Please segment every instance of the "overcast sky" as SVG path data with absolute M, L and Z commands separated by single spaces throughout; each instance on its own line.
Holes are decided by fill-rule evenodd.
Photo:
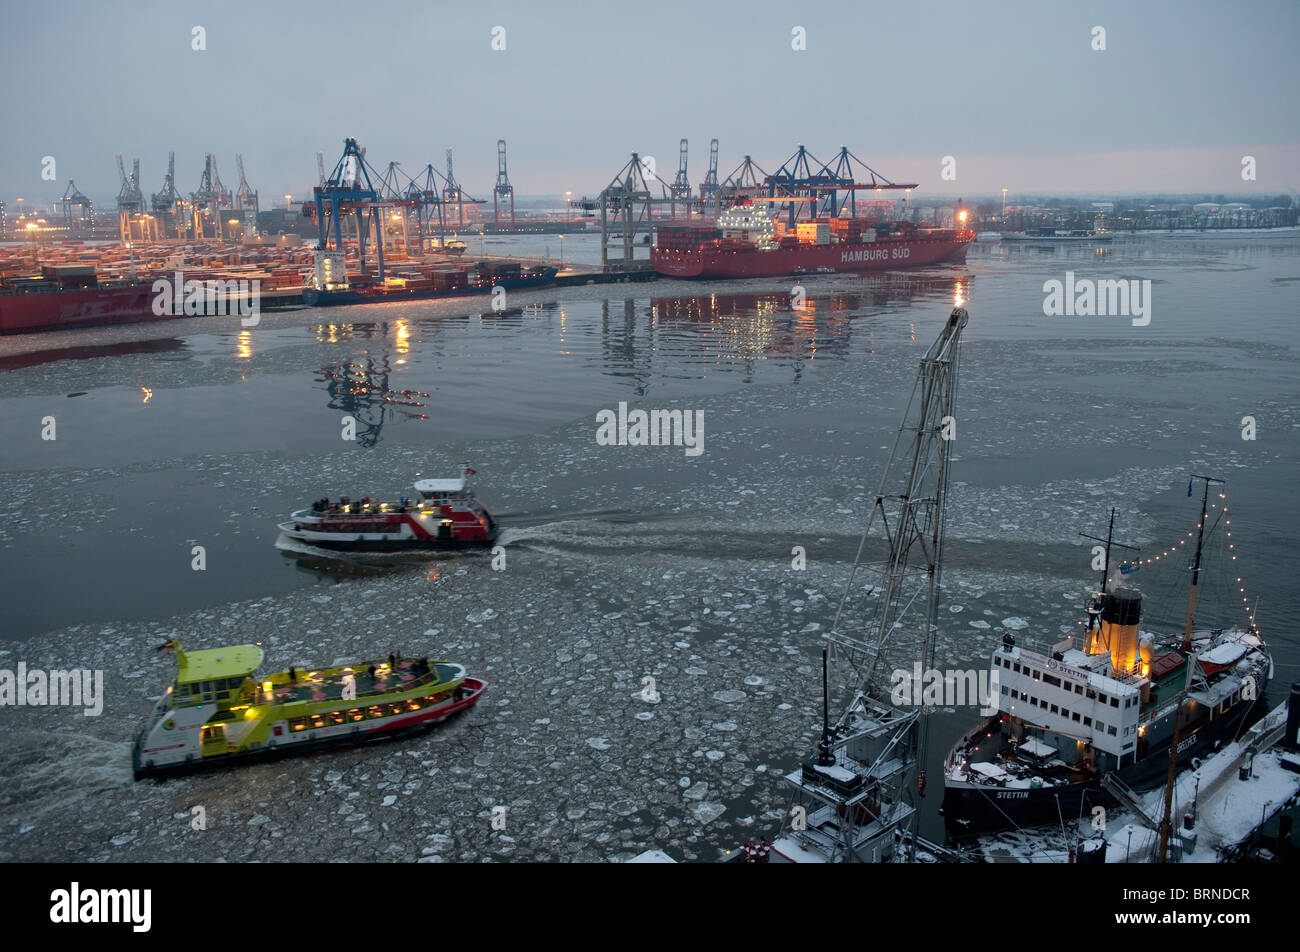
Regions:
M 749 154 L 770 173 L 801 144 L 825 161 L 843 144 L 893 181 L 918 182 L 924 195 L 1166 191 L 1282 194 L 1300 186 L 1300 98 L 1296 76 L 1300 7 L 1298 0 L 950 3 L 766 2 L 424 2 L 264 0 L 260 2 L 4 2 L 0 6 L 0 200 L 46 201 L 61 195 L 70 177 L 95 201 L 109 203 L 119 190 L 114 155 L 141 159 L 143 192 L 160 190 L 169 150 L 176 150 L 179 190 L 196 189 L 205 151 L 215 152 L 224 184 L 236 187 L 235 152 L 243 153 L 248 179 L 266 206 L 289 192 L 303 197 L 316 181 L 316 150 L 333 166 L 345 136 L 356 136 L 380 169 L 394 159 L 412 176 L 432 161 L 441 172 L 447 147 L 454 148 L 457 177 L 470 192 L 490 200 L 498 137 L 508 141 L 510 178 L 519 195 L 599 192 L 634 150 L 654 156 L 660 176 L 673 179 L 679 138 L 690 139 L 689 180 L 697 185 L 707 167 L 709 138 L 720 139 L 720 178 Z M 1242 157 L 1255 157 L 1257 181 L 1242 181 Z M 40 179 L 45 156 L 54 156 L 57 182 Z M 944 156 L 954 157 L 956 180 L 943 179 Z M 194 50 L 194 27 L 203 27 L 206 50 Z M 1094 50 L 1098 26 L 1104 28 L 1105 50 Z M 792 49 L 801 27 L 807 49 Z

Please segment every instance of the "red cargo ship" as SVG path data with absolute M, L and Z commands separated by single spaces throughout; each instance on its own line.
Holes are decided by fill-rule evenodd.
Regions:
M 655 272 L 667 276 L 693 278 L 725 278 L 768 277 L 846 271 L 884 270 L 946 262 L 963 262 L 975 233 L 967 229 L 920 228 L 907 222 L 890 222 L 850 218 L 822 218 L 798 223 L 792 233 L 784 228 L 769 209 L 755 204 L 741 204 L 723 212 L 715 226 L 684 225 L 660 226 L 651 259 Z
M 42 268 L 42 277 L 6 279 L 0 282 L 0 333 L 9 334 L 48 329 L 70 329 L 80 327 L 169 319 L 174 315 L 156 316 L 152 308 L 153 295 L 150 282 L 131 282 L 100 286 L 92 266 L 56 266 Z

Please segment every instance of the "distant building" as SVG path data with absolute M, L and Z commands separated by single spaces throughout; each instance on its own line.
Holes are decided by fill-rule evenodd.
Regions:
M 6 240 L 8 236 L 8 231 L 6 211 L 6 206 L 4 202 L 0 200 L 0 240 Z

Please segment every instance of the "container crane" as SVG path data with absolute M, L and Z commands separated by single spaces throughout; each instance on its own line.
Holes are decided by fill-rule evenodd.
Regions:
M 242 158 L 242 154 L 236 154 L 236 162 L 239 179 L 238 187 L 235 193 L 235 207 L 240 211 L 243 224 L 243 236 L 248 237 L 255 237 L 257 233 L 257 219 L 259 208 L 258 193 L 250 188 L 246 180 Z
M 384 205 L 376 185 L 382 177 L 370 167 L 355 138 L 345 138 L 343 154 L 324 184 L 314 188 L 315 216 L 318 228 L 318 243 L 315 259 L 314 287 L 318 290 L 335 290 L 348 288 L 342 220 L 345 215 L 353 216 L 356 230 L 359 263 L 362 276 L 368 275 L 366 253 L 373 227 L 379 281 L 384 277 L 382 209 Z
M 70 179 L 61 200 L 63 217 L 70 236 L 78 236 L 94 227 L 93 202 L 76 187 L 74 180 Z M 76 212 L 72 211 L 74 206 L 80 209 Z
M 501 205 L 505 199 L 509 199 L 509 223 L 512 230 L 515 225 L 514 202 L 514 189 L 508 180 L 506 154 L 506 143 L 504 139 L 499 139 L 497 144 L 498 154 L 498 173 L 493 192 L 494 220 L 495 225 L 499 230 L 501 223 Z
M 171 220 L 174 237 L 184 237 L 186 229 L 182 222 L 182 210 L 183 200 L 176 188 L 174 175 L 175 153 L 171 150 L 162 190 L 151 195 L 151 207 L 154 215 Z
M 671 207 L 671 214 L 675 219 L 677 203 L 682 202 L 689 216 L 692 192 L 687 175 L 688 143 L 687 138 L 681 138 L 679 152 L 679 164 L 676 176 L 670 187 Z
M 139 159 L 133 161 L 133 171 L 130 176 L 126 175 L 122 155 L 117 155 L 117 164 L 121 183 L 117 201 L 121 241 L 125 244 L 132 240 L 132 222 L 137 222 L 143 232 L 147 232 L 148 225 L 141 217 L 145 212 L 145 203 L 139 185 L 140 178 Z M 141 233 L 142 240 L 146 238 L 146 234 Z
M 716 201 L 719 188 L 718 174 L 719 140 L 713 137 L 710 143 L 710 156 L 708 170 L 704 179 L 701 183 L 699 195 L 701 206 L 706 214 L 717 214 Z

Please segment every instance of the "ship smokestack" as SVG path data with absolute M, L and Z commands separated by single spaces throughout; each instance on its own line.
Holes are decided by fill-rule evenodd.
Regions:
M 1141 674 L 1142 668 L 1141 650 L 1138 629 L 1141 613 L 1142 594 L 1136 590 L 1120 588 L 1106 593 L 1103 600 L 1100 625 L 1101 629 L 1101 641 L 1110 647 L 1111 661 L 1114 668 L 1132 674 Z

